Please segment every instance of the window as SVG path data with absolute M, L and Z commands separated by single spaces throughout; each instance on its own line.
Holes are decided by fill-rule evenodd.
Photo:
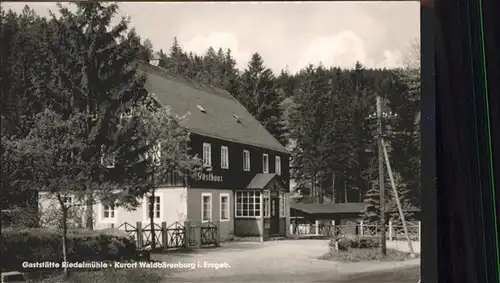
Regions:
M 107 168 L 114 168 L 115 164 L 115 159 L 114 155 L 105 152 L 105 148 L 103 145 L 101 148 L 101 164 Z
M 202 193 L 202 220 L 203 222 L 207 222 L 212 220 L 212 194 L 210 193 Z
M 269 158 L 268 154 L 263 154 L 263 160 L 262 158 L 263 166 L 262 164 L 263 168 L 263 173 L 269 173 Z
M 228 161 L 229 163 L 228 156 L 228 147 L 226 146 L 222 146 L 221 149 L 221 168 L 226 169 L 230 168 L 229 167 Z
M 113 204 L 109 204 L 107 205 L 103 204 L 103 218 L 114 218 L 115 216 L 115 205 Z
M 230 218 L 229 198 L 229 194 L 221 194 L 220 197 L 220 220 L 223 221 L 228 221 Z
M 285 195 L 284 193 L 280 193 L 280 217 L 282 218 L 286 217 L 285 200 Z
M 240 191 L 236 193 L 236 217 L 246 218 L 261 217 L 260 211 L 261 209 L 260 204 L 261 206 L 260 192 L 256 191 Z
M 250 152 L 248 150 L 244 150 L 243 153 L 243 170 L 246 171 L 250 171 Z
M 279 175 L 281 175 L 281 160 L 280 156 L 276 156 L 275 159 L 275 173 Z
M 264 191 L 263 201 L 263 205 L 264 213 L 263 211 L 264 217 L 269 217 L 270 215 L 270 192 L 268 191 Z
M 206 166 L 211 166 L 211 145 L 208 143 L 203 143 L 203 165 Z
M 161 200 L 160 196 L 155 196 L 153 200 L 153 197 L 148 197 L 148 201 L 147 210 L 146 212 L 147 218 L 150 218 L 149 215 L 151 207 L 152 204 L 153 206 L 153 218 L 158 219 L 161 217 L 161 211 L 160 213 L 161 204 Z

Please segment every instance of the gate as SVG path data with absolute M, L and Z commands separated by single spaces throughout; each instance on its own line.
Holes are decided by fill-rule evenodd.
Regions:
M 201 232 L 201 237 L 200 242 L 201 240 L 201 246 L 213 245 L 217 245 L 218 243 L 218 239 L 217 241 L 218 235 L 218 229 L 217 225 L 212 222 L 208 222 L 203 224 L 202 224 L 200 228 Z
M 166 248 L 164 245 L 163 236 L 164 232 L 161 226 L 155 223 L 154 224 L 152 228 L 150 224 L 147 224 L 142 230 L 142 235 L 144 242 L 144 247 L 151 247 L 152 245 L 152 235 L 154 235 L 155 241 L 155 248 Z
M 198 239 L 197 235 L 200 230 L 201 225 L 199 224 L 196 225 L 191 223 L 185 228 L 189 230 L 188 234 L 189 236 L 187 240 L 190 247 L 195 246 L 198 244 Z
M 155 248 L 160 249 L 173 249 L 182 248 L 188 246 L 208 246 L 213 245 L 217 246 L 219 244 L 218 231 L 218 227 L 214 222 L 201 223 L 193 225 L 188 222 L 186 225 L 176 222 L 167 227 L 166 222 L 162 222 L 161 226 L 155 222 L 152 228 L 150 223 L 143 227 L 141 222 L 137 222 L 135 226 L 125 222 L 116 228 L 123 231 L 129 235 L 135 240 L 137 248 L 141 249 L 152 246 L 152 234 L 155 238 Z
M 163 247 L 168 249 L 173 248 L 181 248 L 185 246 L 185 227 L 181 224 L 178 222 L 176 222 L 172 224 L 166 229 L 166 235 L 167 239 L 166 243 L 167 247 Z

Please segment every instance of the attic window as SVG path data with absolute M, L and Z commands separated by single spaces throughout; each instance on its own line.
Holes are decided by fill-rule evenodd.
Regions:
M 206 113 L 206 111 L 201 105 L 197 105 L 197 107 L 201 112 Z
M 239 123 L 241 122 L 239 117 L 238 116 L 233 114 L 233 118 Z

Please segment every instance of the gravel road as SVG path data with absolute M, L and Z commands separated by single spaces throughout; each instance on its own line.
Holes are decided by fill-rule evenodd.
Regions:
M 392 282 L 390 276 L 396 274 L 394 270 L 401 269 L 405 274 L 419 266 L 419 259 L 401 262 L 355 263 L 340 263 L 316 259 L 321 255 L 328 251 L 327 240 L 286 240 L 282 241 L 272 241 L 261 243 L 251 243 L 237 242 L 225 243 L 222 247 L 214 249 L 203 249 L 195 253 L 154 255 L 153 259 L 174 264 L 182 264 L 191 268 L 171 268 L 171 274 L 166 282 L 388 282 Z M 390 249 L 396 247 L 401 250 L 407 249 L 407 243 L 394 242 L 387 245 Z M 369 278 L 382 281 L 360 281 Z M 396 281 L 400 283 L 414 281 Z M 352 274 L 364 273 L 359 275 Z

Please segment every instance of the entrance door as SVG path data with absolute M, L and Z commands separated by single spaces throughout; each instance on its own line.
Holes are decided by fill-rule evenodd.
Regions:
M 279 234 L 279 228 L 280 214 L 279 216 L 280 209 L 279 205 L 280 203 L 279 198 L 273 197 L 271 199 L 271 207 L 270 226 L 270 233 L 271 235 L 275 235 Z

